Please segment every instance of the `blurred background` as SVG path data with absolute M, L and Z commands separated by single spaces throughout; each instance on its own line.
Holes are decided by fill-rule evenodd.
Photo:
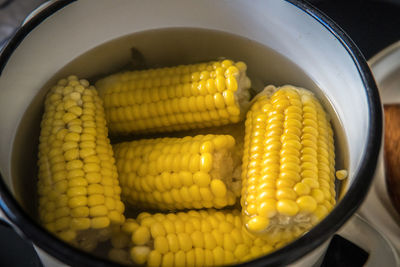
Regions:
M 6 43 L 7 39 L 11 37 L 14 32 L 23 21 L 26 16 L 33 10 L 41 4 L 47 1 L 42 0 L 0 0 L 0 49 Z
M 309 0 L 309 2 L 322 11 L 337 23 L 351 38 L 359 48 L 364 55 L 366 59 L 368 59 L 387 46 L 395 42 L 400 40 L 400 0 Z

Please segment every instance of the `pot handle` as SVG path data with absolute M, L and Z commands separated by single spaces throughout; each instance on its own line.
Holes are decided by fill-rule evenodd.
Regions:
M 358 246 L 366 251 L 369 255 L 368 259 L 364 266 L 364 267 L 385 266 L 400 266 L 400 261 L 399 256 L 397 251 L 389 240 L 381 233 L 375 228 L 370 225 L 366 220 L 356 213 L 337 233 L 339 235 L 349 240 Z

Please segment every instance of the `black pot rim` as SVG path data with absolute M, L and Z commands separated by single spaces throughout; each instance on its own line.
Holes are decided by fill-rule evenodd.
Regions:
M 332 33 L 347 51 L 357 68 L 364 85 L 367 94 L 371 124 L 368 130 L 368 142 L 362 162 L 354 180 L 353 184 L 344 197 L 327 217 L 305 235 L 290 244 L 275 252 L 252 261 L 241 264 L 241 266 L 280 266 L 289 264 L 299 259 L 313 250 L 327 240 L 349 219 L 362 203 L 367 194 L 374 175 L 379 156 L 381 146 L 383 121 L 381 104 L 378 90 L 371 72 L 363 56 L 357 47 L 341 28 L 328 17 L 310 4 L 300 0 L 286 0 L 313 18 Z M 102 259 L 73 247 L 61 241 L 48 232 L 27 214 L 17 202 L 11 193 L 0 174 L 0 207 L 6 216 L 20 234 L 33 241 L 37 246 L 56 258 L 68 264 L 75 266 L 121 266 L 106 259 Z M 45 19 L 75 0 L 59 0 L 51 4 L 18 29 L 13 37 L 4 48 L 0 56 L 0 75 L 12 53 L 29 33 Z

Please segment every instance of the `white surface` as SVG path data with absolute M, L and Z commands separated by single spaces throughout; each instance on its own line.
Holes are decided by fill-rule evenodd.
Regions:
M 400 253 L 400 216 L 395 210 L 389 198 L 386 186 L 383 161 L 383 157 L 381 156 L 376 176 L 366 200 L 359 210 L 359 213 L 388 238 L 394 245 Z M 395 102 L 400 103 L 400 42 L 398 42 L 379 53 L 370 60 L 369 63 L 374 75 L 380 91 L 383 103 L 391 103 Z
M 375 227 L 391 241 L 400 254 L 400 228 L 397 222 L 396 224 L 395 217 L 399 222 L 400 219 L 393 207 L 388 196 L 385 181 L 384 170 L 383 165 L 383 161 L 382 156 L 380 162 L 377 172 L 376 176 L 369 193 L 366 199 L 361 207 L 358 212 L 361 216 L 365 218 L 369 223 Z

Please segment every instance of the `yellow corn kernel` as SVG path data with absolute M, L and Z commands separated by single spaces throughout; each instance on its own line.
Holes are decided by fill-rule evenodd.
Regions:
M 91 207 L 89 210 L 89 213 L 91 217 L 95 217 L 104 216 L 108 214 L 108 210 L 106 206 L 102 205 L 98 205 L 98 206 Z
M 150 239 L 150 232 L 148 228 L 149 227 L 142 226 L 135 230 L 132 236 L 132 242 L 136 245 L 143 245 L 147 243 Z
M 88 217 L 89 215 L 89 208 L 86 206 L 81 206 L 71 209 L 71 216 L 74 217 L 82 217 L 80 218 Z
M 177 235 L 179 243 L 181 250 L 182 250 L 186 252 L 192 247 L 192 241 L 190 237 L 187 233 L 178 233 Z
M 186 266 L 195 266 L 195 254 L 193 249 L 190 250 L 186 252 L 186 256 L 185 263 L 186 261 Z
M 193 246 L 196 247 L 200 248 L 204 247 L 204 239 L 203 234 L 199 231 L 193 231 L 195 232 L 191 233 L 191 239 L 193 243 Z
M 211 179 L 210 175 L 206 172 L 196 172 L 193 176 L 193 181 L 200 187 L 207 187 L 210 183 Z
M 174 262 L 175 266 L 186 266 L 186 253 L 182 251 L 179 251 L 174 254 Z
M 213 162 L 212 154 L 210 153 L 202 153 L 200 159 L 200 171 L 207 173 L 211 171 Z
M 157 236 L 154 240 L 154 247 L 158 252 L 162 254 L 166 254 L 169 250 L 169 247 L 167 238 L 164 236 Z
M 131 234 L 138 228 L 139 228 L 139 224 L 135 221 L 131 219 L 127 219 L 123 225 L 122 224 L 121 230 L 126 233 Z
M 226 194 L 227 189 L 226 188 L 225 184 L 220 180 L 215 179 L 211 181 L 211 190 L 213 194 L 217 197 L 224 197 Z
M 89 229 L 91 225 L 91 222 L 89 218 L 73 218 L 70 223 L 71 229 L 76 230 L 82 230 Z
M 152 266 L 157 267 L 161 265 L 162 256 L 158 251 L 154 250 L 153 250 L 149 253 L 148 258 L 147 266 Z
M 108 217 L 96 217 L 91 219 L 91 227 L 95 229 L 99 229 L 108 227 L 110 225 L 110 221 Z
M 214 256 L 211 250 L 209 250 L 205 249 L 204 252 L 204 266 L 214 266 Z
M 205 257 L 204 252 L 205 251 L 201 248 L 196 248 L 194 249 L 195 259 L 195 265 L 198 266 L 204 266 Z
M 147 260 L 148 255 L 150 254 L 150 250 L 149 247 L 145 246 L 136 246 L 131 249 L 130 253 L 132 261 L 136 264 L 144 264 Z
M 178 237 L 177 239 L 177 235 L 173 234 L 168 234 L 166 237 L 168 242 L 168 246 L 170 251 L 175 253 L 179 251 L 180 251 L 180 247 Z
M 164 236 L 166 235 L 166 231 L 165 231 L 164 227 L 161 222 L 155 222 L 151 224 L 150 229 L 151 234 L 153 238 L 155 238 L 159 236 Z
M 164 267 L 170 266 L 174 266 L 174 254 L 171 252 L 164 254 L 162 258 L 161 266 L 166 266 Z
M 235 240 L 233 238 L 230 234 L 224 234 L 223 247 L 225 250 L 230 251 L 234 251 L 234 250 L 236 246 Z
M 54 227 L 56 231 L 58 231 L 62 230 L 67 229 L 70 224 L 71 220 L 69 217 L 64 217 L 57 219 L 55 222 L 55 223 Z
M 243 258 L 248 254 L 249 250 L 248 246 L 244 244 L 239 244 L 235 249 L 234 254 L 236 258 L 241 259 Z
M 169 220 L 165 220 L 164 222 L 163 220 L 163 225 L 165 229 L 168 234 L 173 233 L 177 232 L 176 231 L 175 225 Z
M 76 237 L 76 232 L 72 230 L 68 230 L 66 231 L 62 231 L 58 233 L 58 237 L 67 242 L 69 242 L 73 241 Z
M 87 192 L 87 190 L 85 186 L 79 186 L 77 187 L 73 187 L 68 190 L 67 191 L 67 196 L 71 198 L 77 196 L 86 196 Z
M 284 199 L 277 202 L 277 210 L 284 215 L 291 216 L 293 216 L 297 214 L 299 210 L 299 208 L 295 201 L 287 199 Z
M 269 219 L 265 217 L 259 216 L 254 216 L 247 222 L 246 226 L 250 229 L 258 232 L 264 230 L 269 224 Z
M 204 236 L 204 248 L 206 249 L 210 249 L 210 250 L 214 249 L 217 245 L 216 241 L 214 237 L 211 233 L 205 233 Z
M 69 201 L 68 204 L 71 209 L 82 206 L 86 206 L 87 204 L 87 197 L 85 196 L 74 196 L 76 197 L 72 197 Z
M 223 265 L 224 263 L 224 250 L 220 247 L 215 247 L 212 251 L 214 258 L 214 264 L 217 266 Z
M 336 171 L 336 178 L 340 180 L 342 180 L 346 178 L 347 178 L 348 174 L 349 173 L 345 170 L 340 170 Z
M 317 203 L 316 200 L 312 197 L 308 195 L 306 196 L 302 196 L 297 199 L 296 202 L 301 212 L 302 211 L 308 212 L 312 213 L 317 207 Z

